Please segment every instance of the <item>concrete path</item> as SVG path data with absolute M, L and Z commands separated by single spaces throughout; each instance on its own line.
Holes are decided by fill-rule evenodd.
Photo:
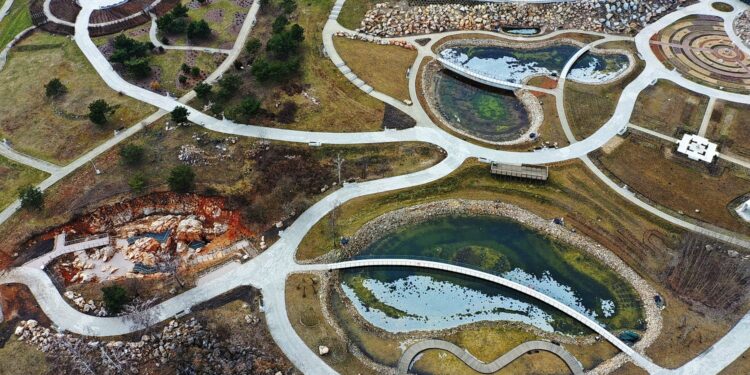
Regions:
M 110 244 L 110 237 L 107 235 L 92 236 L 88 238 L 84 238 L 78 241 L 66 242 L 66 234 L 62 233 L 55 237 L 53 250 L 28 262 L 23 265 L 25 267 L 37 268 L 42 269 L 54 259 L 60 256 L 70 253 L 105 246 Z
M 0 23 L 7 15 L 12 5 L 14 0 L 5 0 L 3 4 L 0 8 Z
M 707 106 L 706 110 L 703 117 L 701 125 L 699 129 L 698 135 L 704 138 L 707 131 L 716 101 L 716 97 L 710 97 Z
M 296 142 L 315 142 L 341 144 L 356 144 L 405 141 L 421 141 L 438 145 L 446 151 L 446 158 L 433 167 L 407 175 L 354 184 L 348 184 L 333 192 L 304 212 L 282 235 L 274 245 L 254 259 L 241 265 L 227 268 L 223 274 L 212 274 L 211 279 L 201 280 L 197 287 L 170 299 L 147 311 L 147 325 L 167 319 L 239 285 L 251 285 L 260 289 L 264 296 L 264 310 L 272 336 L 291 361 L 305 374 L 327 374 L 336 373 L 297 336 L 288 320 L 284 292 L 286 275 L 290 273 L 333 269 L 377 264 L 372 260 L 347 262 L 325 265 L 299 265 L 294 260 L 294 253 L 305 234 L 331 210 L 342 203 L 361 196 L 421 185 L 444 177 L 456 169 L 468 156 L 519 164 L 541 164 L 581 157 L 589 167 L 593 165 L 586 155 L 604 144 L 627 124 L 638 94 L 653 78 L 642 74 L 625 88 L 613 117 L 593 135 L 566 148 L 530 153 L 509 152 L 486 149 L 463 141 L 440 130 L 429 120 L 421 107 L 401 105 L 417 121 L 418 127 L 402 131 L 335 134 L 272 129 L 217 120 L 190 107 L 190 120 L 209 129 L 231 134 Z M 63 167 L 39 186 L 45 188 L 169 111 L 193 98 L 193 92 L 178 100 L 159 95 L 130 84 L 118 76 L 90 39 L 87 21 L 97 4 L 85 3 L 75 24 L 75 41 L 108 86 L 157 107 L 161 110 L 67 166 Z M 68 305 L 43 271 L 35 268 L 22 266 L 3 273 L 0 283 L 19 282 L 28 285 L 46 314 L 60 328 L 85 335 L 112 336 L 144 328 L 129 317 L 99 318 L 82 314 Z M 517 290 L 544 301 L 562 310 L 598 332 L 632 358 L 635 363 L 651 373 L 710 374 L 723 369 L 750 346 L 750 317 L 746 317 L 708 351 L 678 370 L 663 369 L 620 341 L 595 322 L 555 300 L 522 285 L 516 285 Z M 653 32 L 670 23 L 670 19 L 663 19 L 636 36 L 636 43 L 647 64 L 646 71 L 657 77 L 669 79 L 675 78 L 641 48 Z M 209 77 L 208 82 L 214 82 L 228 69 L 239 54 L 257 13 L 259 1 L 253 4 L 233 49 L 220 68 Z M 410 260 L 389 260 L 409 262 L 421 267 L 450 270 L 506 285 L 508 281 L 496 276 L 441 263 Z M 675 220 L 688 229 L 705 232 L 705 228 L 681 221 L 639 201 L 634 203 L 668 221 Z M 747 96 L 714 93 L 700 85 L 692 85 L 696 91 L 727 100 L 750 102 Z M 701 3 L 680 10 L 668 16 L 673 20 L 696 11 L 705 12 L 709 3 Z M 335 13 L 324 31 L 324 45 L 333 61 L 331 33 L 335 28 Z M 14 211 L 14 207 L 0 213 L 0 223 Z M 410 77 L 410 93 L 414 94 L 415 70 Z M 399 102 L 373 90 L 370 95 Z M 428 54 L 420 48 L 417 64 Z M 338 0 L 335 5 L 340 11 L 343 0 Z M 742 6 L 731 0 L 732 5 Z M 621 195 L 625 193 L 614 187 Z
M 663 369 L 656 365 L 649 359 L 619 339 L 605 328 L 583 314 L 561 302 L 529 287 L 492 274 L 456 265 L 432 261 L 403 259 L 363 259 L 322 265 L 328 270 L 335 270 L 377 266 L 400 267 L 408 266 L 424 269 L 432 269 L 464 275 L 483 280 L 512 289 L 525 295 L 536 299 L 562 312 L 576 320 L 604 338 L 633 360 L 635 364 L 651 373 L 659 372 Z
M 58 172 L 62 168 L 59 166 L 48 162 L 28 155 L 26 155 L 14 150 L 9 146 L 1 142 L 0 143 L 0 155 L 17 162 L 51 174 Z
M 583 375 L 583 367 L 577 359 L 561 346 L 550 343 L 552 342 L 535 340 L 525 342 L 517 346 L 493 361 L 494 362 L 487 363 L 480 361 L 466 350 L 461 348 L 450 342 L 442 340 L 428 339 L 412 345 L 403 353 L 397 367 L 397 374 L 402 375 L 408 374 L 411 364 L 419 354 L 427 350 L 441 350 L 449 352 L 458 358 L 475 371 L 485 374 L 495 373 L 526 353 L 542 350 L 556 355 L 565 363 L 574 375 Z

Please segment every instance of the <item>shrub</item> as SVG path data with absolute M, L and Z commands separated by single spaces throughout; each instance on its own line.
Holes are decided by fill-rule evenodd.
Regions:
M 42 208 L 44 203 L 44 196 L 40 189 L 36 187 L 30 185 L 20 189 L 18 193 L 21 201 L 21 207 L 26 209 L 30 209 L 37 210 Z
M 285 124 L 294 123 L 295 117 L 298 107 L 296 103 L 292 101 L 286 101 L 283 105 L 277 116 L 278 121 Z
M 121 159 L 124 164 L 130 166 L 134 166 L 139 165 L 142 161 L 144 153 L 143 147 L 136 145 L 132 144 L 128 144 L 120 148 L 119 154 Z
M 191 22 L 187 29 L 187 37 L 190 39 L 203 39 L 208 38 L 211 34 L 211 30 L 209 24 L 205 20 L 201 19 L 201 20 Z
M 275 18 L 274 22 L 272 24 L 272 32 L 275 34 L 281 33 L 289 22 L 287 18 L 283 15 L 279 15 L 279 16 Z
M 211 85 L 208 84 L 204 82 L 199 82 L 194 88 L 195 93 L 196 91 L 196 96 L 201 99 L 206 99 L 210 96 L 212 88 Z
M 178 124 L 182 124 L 188 122 L 188 118 L 189 112 L 187 108 L 180 106 L 176 106 L 171 113 L 171 120 Z
M 250 38 L 246 43 L 245 48 L 246 52 L 250 55 L 254 55 L 259 51 L 262 46 L 262 45 L 261 41 L 257 38 Z
M 103 287 L 101 290 L 103 295 L 103 301 L 107 310 L 111 314 L 116 314 L 122 311 L 123 307 L 128 303 L 130 299 L 127 294 L 126 290 L 122 287 L 117 285 L 107 287 Z
M 130 188 L 134 193 L 139 194 L 143 192 L 147 184 L 147 180 L 141 173 L 137 173 L 129 179 L 128 184 Z
M 104 99 L 99 99 L 89 104 L 89 112 L 88 116 L 90 120 L 94 123 L 98 125 L 102 125 L 106 124 L 108 120 L 107 116 L 113 112 L 114 112 L 114 107 L 111 107 Z
M 169 186 L 171 190 L 180 193 L 185 193 L 193 190 L 194 186 L 195 174 L 191 167 L 185 165 L 181 165 L 174 168 L 170 171 L 170 175 L 167 180 Z
M 195 66 L 190 69 L 190 74 L 194 77 L 199 77 L 201 72 L 200 68 L 196 66 Z
M 52 98 L 56 98 L 66 93 L 67 89 L 58 78 L 54 78 L 48 82 L 45 86 L 45 90 L 46 96 Z

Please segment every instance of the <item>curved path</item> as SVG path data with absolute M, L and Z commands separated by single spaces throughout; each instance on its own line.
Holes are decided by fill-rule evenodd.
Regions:
M 264 297 L 264 309 L 270 330 L 276 342 L 300 371 L 312 374 L 336 373 L 299 338 L 288 320 L 284 295 L 286 275 L 290 273 L 334 269 L 347 266 L 363 266 L 365 261 L 356 261 L 325 265 L 299 265 L 294 260 L 294 253 L 303 237 L 313 225 L 339 204 L 360 196 L 421 185 L 444 177 L 460 166 L 467 157 L 478 157 L 512 163 L 540 164 L 582 157 L 605 143 L 627 124 L 635 99 L 645 83 L 643 74 L 625 88 L 613 118 L 592 136 L 565 148 L 532 153 L 523 153 L 488 150 L 446 134 L 429 121 L 424 121 L 426 115 L 419 105 L 405 106 L 408 114 L 417 120 L 418 126 L 409 130 L 362 133 L 320 133 L 264 128 L 215 119 L 190 107 L 190 120 L 215 131 L 247 136 L 297 142 L 312 142 L 347 144 L 410 141 L 428 142 L 443 147 L 448 156 L 437 165 L 420 172 L 357 184 L 347 184 L 315 204 L 301 215 L 282 235 L 276 243 L 250 262 L 229 268 L 224 272 L 199 282 L 197 287 L 170 299 L 148 310 L 147 325 L 169 318 L 199 303 L 240 285 L 251 285 L 260 289 Z M 0 283 L 19 282 L 28 285 L 44 311 L 57 326 L 72 332 L 90 335 L 109 336 L 134 331 L 144 327 L 127 317 L 98 318 L 80 313 L 65 302 L 44 271 L 22 266 L 2 273 Z M 108 85 L 118 91 L 158 107 L 160 111 L 67 166 L 63 167 L 39 186 L 45 188 L 177 106 L 190 100 L 194 92 L 178 100 L 159 95 L 130 84 L 118 76 L 90 39 L 88 20 L 96 5 L 86 1 L 75 24 L 75 41 Z M 723 369 L 749 347 L 750 314 L 709 350 L 678 370 L 663 369 L 620 341 L 595 322 L 569 308 L 570 314 L 604 336 L 633 359 L 635 363 L 653 373 L 711 374 Z M 258 8 L 256 0 L 231 53 L 220 67 L 207 81 L 214 83 L 238 55 L 254 20 Z M 650 37 L 649 30 L 658 30 L 661 26 L 650 25 L 636 39 L 639 50 L 645 57 L 648 69 L 652 66 L 657 77 L 668 78 L 670 73 L 654 65 L 653 57 L 642 51 L 638 40 Z M 667 17 L 679 18 L 694 11 L 705 11 L 706 3 L 700 3 L 695 6 L 683 8 Z M 329 54 L 332 46 L 329 22 L 324 29 L 324 44 Z M 742 102 L 750 102 L 749 97 L 720 94 L 710 96 Z M 445 267 L 451 265 L 413 260 L 423 267 Z M 0 214 L 1 223 L 17 208 L 18 202 Z M 488 274 L 476 274 L 482 278 L 500 283 L 505 279 Z M 415 69 L 410 78 L 410 92 L 414 93 Z M 453 272 L 479 272 L 454 266 Z M 542 295 L 554 305 L 561 303 Z M 420 57 L 415 65 L 427 54 L 420 50 Z M 339 0 L 336 4 L 339 10 L 344 1 Z M 706 92 L 706 88 L 699 86 L 698 92 Z M 654 24 L 663 26 L 669 19 Z M 539 292 L 527 290 L 530 295 Z
M 550 343 L 552 342 L 535 340 L 525 342 L 517 346 L 493 361 L 489 363 L 482 362 L 465 350 L 447 341 L 430 339 L 421 341 L 409 347 L 402 355 L 397 368 L 397 374 L 402 375 L 408 374 L 411 364 L 417 355 L 427 350 L 435 349 L 449 352 L 458 358 L 475 371 L 486 374 L 497 372 L 521 356 L 529 352 L 541 350 L 554 354 L 563 360 L 574 375 L 583 375 L 583 368 L 579 361 L 561 346 Z
M 451 264 L 432 261 L 405 259 L 365 259 L 328 264 L 322 266 L 327 270 L 335 270 L 379 266 L 402 267 L 412 267 L 437 270 L 459 274 L 483 280 L 512 289 L 525 295 L 536 299 L 557 309 L 581 323 L 601 336 L 631 358 L 640 367 L 652 373 L 662 370 L 661 368 L 626 344 L 602 326 L 582 313 L 557 300 L 531 288 L 518 283 L 493 274 Z
M 0 23 L 8 13 L 12 5 L 14 0 L 5 0 L 5 1 L 0 9 Z

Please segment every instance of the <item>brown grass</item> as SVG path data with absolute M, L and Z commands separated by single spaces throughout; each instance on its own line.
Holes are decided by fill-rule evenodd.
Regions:
M 622 92 L 627 85 L 640 74 L 644 65 L 641 61 L 637 60 L 636 67 L 626 76 L 612 83 L 596 85 L 578 83 L 570 80 L 566 80 L 564 91 L 564 105 L 569 124 L 576 138 L 580 140 L 588 137 L 594 133 L 612 117 Z
M 746 158 L 750 158 L 750 127 L 747 120 L 750 116 L 750 106 L 741 104 L 721 101 L 716 101 L 708 128 L 707 137 L 713 141 L 719 142 L 722 147 L 722 152 L 726 152 L 733 153 Z
M 654 85 L 646 88 L 639 94 L 630 122 L 670 136 L 676 136 L 683 132 L 697 133 L 699 129 L 708 101 L 708 97 L 688 90 L 665 80 L 660 80 Z
M 287 278 L 285 294 L 288 317 L 296 332 L 313 352 L 317 353 L 319 345 L 329 346 L 332 352 L 322 358 L 335 369 L 341 373 L 360 374 L 376 374 L 373 370 L 367 367 L 346 349 L 345 338 L 340 337 L 333 328 L 327 323 L 322 314 L 319 297 L 320 277 L 316 275 L 304 274 L 292 274 Z M 318 286 L 313 289 L 312 279 L 317 280 Z
M 417 56 L 416 51 L 396 46 L 388 46 L 340 37 L 334 37 L 334 44 L 337 51 L 349 67 L 364 81 L 376 90 L 384 93 L 398 100 L 410 99 L 408 84 L 407 70 L 411 67 Z
M 144 117 L 154 109 L 150 106 L 118 94 L 105 85 L 72 40 L 66 37 L 37 32 L 17 46 L 10 55 L 6 66 L 0 74 L 0 87 L 8 88 L 0 93 L 0 138 L 8 138 L 17 150 L 55 163 L 66 164 L 113 135 L 113 130 L 122 127 L 127 127 Z M 118 109 L 110 118 L 109 124 L 102 126 L 95 125 L 86 119 L 78 120 L 69 119 L 58 113 L 62 111 L 77 115 L 88 115 L 88 104 L 97 99 L 105 99 L 110 105 L 119 105 Z M 59 78 L 68 89 L 68 93 L 61 98 L 53 101 L 46 99 L 44 85 L 53 78 Z
M 680 211 L 693 218 L 741 233 L 750 234 L 750 228 L 731 214 L 728 206 L 731 201 L 747 192 L 749 180 L 747 176 L 722 167 L 717 176 L 708 175 L 705 165 L 672 155 L 674 146 L 670 144 L 663 144 L 656 140 L 639 138 L 632 135 L 609 155 L 599 158 L 606 169 L 633 190 L 659 205 L 675 211 Z

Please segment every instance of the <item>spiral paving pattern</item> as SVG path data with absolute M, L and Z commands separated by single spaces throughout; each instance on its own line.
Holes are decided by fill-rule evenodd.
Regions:
M 722 18 L 713 16 L 696 16 L 682 19 L 666 28 L 654 36 L 651 41 L 653 50 L 662 60 L 671 65 L 686 77 L 714 87 L 722 88 L 729 91 L 744 92 L 750 92 L 750 57 L 746 55 L 736 46 L 732 42 L 726 34 Z

